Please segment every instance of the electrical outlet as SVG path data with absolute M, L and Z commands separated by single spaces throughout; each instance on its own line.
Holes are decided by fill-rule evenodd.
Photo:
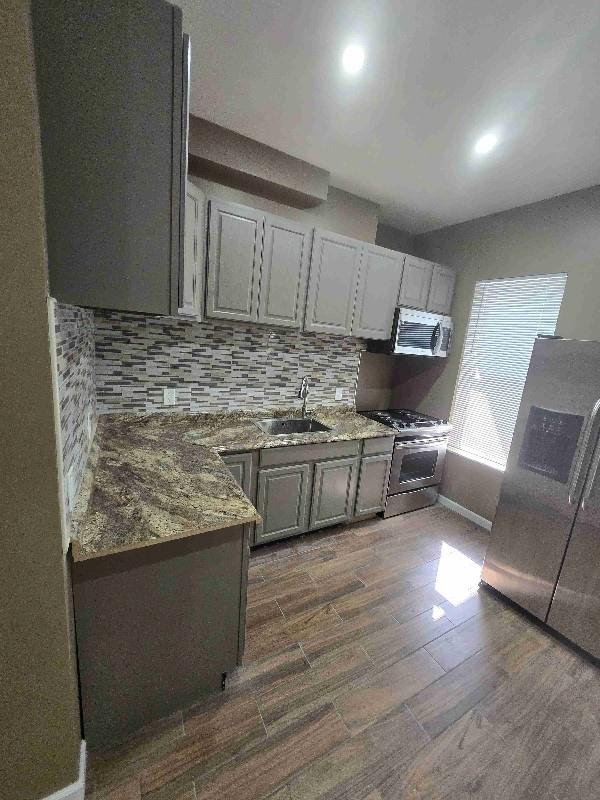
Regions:
M 335 391 L 335 399 L 338 400 L 342 400 L 344 397 L 344 391 L 343 387 L 337 387 Z
M 164 388 L 163 393 L 163 405 L 168 406 L 172 406 L 176 405 L 176 392 L 177 392 L 176 388 Z

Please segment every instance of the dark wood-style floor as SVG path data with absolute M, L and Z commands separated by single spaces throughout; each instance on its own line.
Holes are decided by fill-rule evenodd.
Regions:
M 539 627 L 477 586 L 488 536 L 482 530 L 438 506 L 401 517 L 340 527 L 261 548 L 251 556 L 246 663 L 230 680 L 227 692 L 154 725 L 116 751 L 90 756 L 88 796 L 118 800 L 308 800 L 317 799 L 372 800 L 405 799 L 583 800 L 600 797 L 600 671 Z

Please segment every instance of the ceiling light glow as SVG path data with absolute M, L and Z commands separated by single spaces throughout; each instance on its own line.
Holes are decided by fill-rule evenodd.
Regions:
M 476 143 L 474 148 L 476 155 L 483 155 L 487 154 L 497 146 L 499 140 L 497 135 L 493 133 L 487 133 L 479 138 Z
M 345 72 L 352 75 L 357 74 L 363 68 L 365 60 L 365 50 L 361 45 L 355 44 L 350 44 L 344 49 L 342 56 L 342 65 Z

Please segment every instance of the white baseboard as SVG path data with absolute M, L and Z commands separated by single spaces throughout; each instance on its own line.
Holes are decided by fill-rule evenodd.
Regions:
M 462 516 L 490 532 L 493 522 L 479 515 L 467 508 L 442 495 L 438 495 L 438 502 L 449 509 Z
M 86 744 L 83 739 L 80 746 L 79 773 L 77 780 L 73 783 L 63 788 L 44 798 L 44 800 L 84 800 L 85 792 L 86 764 Z

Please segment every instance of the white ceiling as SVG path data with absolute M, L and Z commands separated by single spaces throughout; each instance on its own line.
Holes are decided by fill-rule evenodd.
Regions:
M 191 34 L 193 52 L 191 112 L 329 170 L 332 184 L 380 203 L 383 220 L 413 232 L 425 231 L 600 183 L 600 0 L 241 0 L 175 0 L 184 10 L 184 29 Z M 359 40 L 368 51 L 364 70 L 352 78 L 340 72 L 341 52 L 348 42 Z M 487 157 L 473 157 L 473 143 L 488 130 L 499 133 L 500 145 Z

